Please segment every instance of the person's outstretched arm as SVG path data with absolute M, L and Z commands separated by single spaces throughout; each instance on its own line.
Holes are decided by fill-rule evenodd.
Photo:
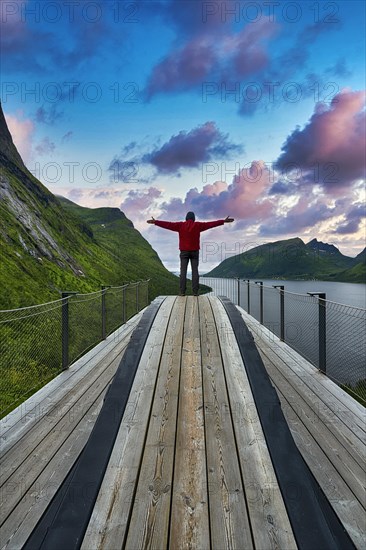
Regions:
M 196 222 L 199 224 L 200 232 L 222 225 L 226 223 L 230 223 L 234 221 L 234 218 L 231 218 L 227 216 L 225 219 L 218 220 L 206 222 Z
M 178 232 L 181 226 L 182 222 L 171 222 L 159 220 L 155 220 L 152 216 L 151 219 L 147 220 L 147 223 L 156 225 L 157 226 L 170 230 Z

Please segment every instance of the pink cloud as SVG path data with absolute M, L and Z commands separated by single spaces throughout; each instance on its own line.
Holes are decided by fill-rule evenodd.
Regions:
M 258 223 L 270 216 L 274 208 L 274 203 L 272 199 L 266 197 L 266 192 L 270 187 L 270 175 L 263 161 L 253 161 L 250 167 L 240 170 L 239 174 L 234 177 L 231 185 L 221 181 L 206 185 L 200 192 L 197 188 L 190 189 L 183 200 L 179 198 L 174 198 L 162 205 L 163 212 L 161 217 L 166 219 L 166 217 L 174 219 L 183 217 L 187 211 L 193 210 L 199 219 L 221 218 L 231 215 L 238 219 L 245 220 L 246 224 Z
M 124 200 L 120 205 L 121 210 L 125 213 L 126 216 L 134 222 L 146 218 L 146 216 L 150 217 L 149 211 L 156 206 L 156 200 L 161 196 L 162 192 L 155 187 L 151 187 L 145 190 L 130 190 Z
M 233 54 L 230 61 L 232 65 L 231 72 L 236 75 L 242 77 L 257 73 L 265 68 L 269 63 L 269 57 L 265 48 L 264 42 L 273 36 L 276 30 L 276 26 L 266 18 L 263 18 L 254 25 L 246 25 L 238 34 L 227 37 L 224 42 L 224 52 Z
M 337 208 L 329 206 L 324 198 L 319 198 L 314 201 L 314 197 L 303 195 L 299 200 L 296 205 L 289 210 L 286 215 L 274 215 L 262 224 L 258 233 L 262 236 L 287 235 L 298 236 L 302 231 L 315 226 L 319 223 L 333 218 L 337 213 Z
M 34 130 L 34 122 L 30 119 L 24 119 L 21 114 L 13 115 L 9 114 L 5 114 L 6 121 L 10 132 L 12 136 L 14 143 L 18 150 L 22 158 L 25 163 L 30 160 L 32 147 L 32 143 Z
M 303 181 L 308 184 L 320 183 L 326 190 L 335 194 L 341 193 L 345 187 L 349 186 L 365 176 L 365 91 L 344 91 L 334 97 L 329 107 L 318 104 L 308 124 L 301 131 L 298 127 L 287 139 L 282 148 L 282 153 L 276 163 L 276 169 L 289 170 L 291 166 L 303 171 Z

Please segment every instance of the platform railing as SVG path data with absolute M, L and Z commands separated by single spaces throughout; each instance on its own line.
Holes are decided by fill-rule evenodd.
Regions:
M 324 292 L 310 292 L 303 294 L 286 291 L 284 285 L 266 285 L 263 281 L 234 278 L 216 278 L 204 277 L 204 282 L 211 287 L 215 295 L 225 295 L 248 313 L 339 385 L 343 387 L 366 406 L 366 370 L 365 366 L 366 348 L 366 309 L 346 305 L 327 300 Z
M 18 309 L 0 311 L 0 417 L 2 417 L 61 372 L 66 369 L 85 353 L 107 337 L 134 315 L 149 304 L 149 280 L 128 283 L 117 287 L 104 286 L 98 291 L 85 294 L 68 291 L 62 292 L 61 298 L 52 302 Z

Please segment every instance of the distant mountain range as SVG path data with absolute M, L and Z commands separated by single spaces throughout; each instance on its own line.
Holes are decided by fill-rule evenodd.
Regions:
M 212 277 L 266 278 L 271 279 L 314 280 L 366 283 L 366 247 L 360 254 L 354 258 L 343 255 L 338 248 L 331 244 L 324 243 L 315 239 L 306 244 L 299 238 L 294 238 L 265 244 L 224 260 L 206 275 Z
M 62 290 L 86 292 L 97 290 L 103 285 L 118 285 L 134 280 L 151 279 L 150 289 L 152 298 L 158 294 L 177 293 L 178 287 L 177 278 L 166 269 L 151 246 L 133 226 L 132 222 L 117 208 L 105 208 L 91 209 L 81 207 L 67 200 L 55 196 L 27 170 L 13 142 L 0 105 L 0 309 L 8 309 L 35 304 L 59 298 Z

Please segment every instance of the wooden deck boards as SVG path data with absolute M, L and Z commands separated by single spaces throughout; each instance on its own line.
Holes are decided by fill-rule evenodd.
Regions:
M 297 548 L 283 495 L 278 483 L 236 339 L 223 305 L 216 297 L 168 297 L 162 302 L 146 341 L 119 430 L 89 523 L 81 544 L 82 550 L 109 549 L 171 548 L 199 550 Z M 24 544 L 85 445 L 102 405 L 104 396 L 140 314 L 121 331 L 120 342 L 109 344 L 108 355 L 97 355 L 82 368 L 68 371 L 37 394 L 23 407 L 2 422 L 0 549 L 21 548 Z M 361 408 L 326 378 L 325 386 L 294 351 L 286 354 L 287 365 L 280 366 L 278 343 L 257 335 L 256 340 L 266 367 L 276 387 L 295 441 L 357 548 L 364 546 L 364 426 Z M 248 325 L 259 333 L 258 326 L 240 310 Z M 318 390 L 319 399 L 313 397 Z
M 366 548 L 366 494 L 365 490 L 366 478 L 366 412 L 364 408 L 317 369 L 240 308 L 241 313 L 253 335 L 265 366 L 279 395 L 284 413 L 296 443 L 316 479 L 326 495 L 357 548 Z
M 108 339 L 104 346 L 98 346 L 98 354 L 94 350 L 35 394 L 25 403 L 1 421 L 0 505 L 0 548 L 21 548 L 85 445 L 100 409 L 105 392 L 117 368 L 130 336 L 142 315 L 138 315 Z

